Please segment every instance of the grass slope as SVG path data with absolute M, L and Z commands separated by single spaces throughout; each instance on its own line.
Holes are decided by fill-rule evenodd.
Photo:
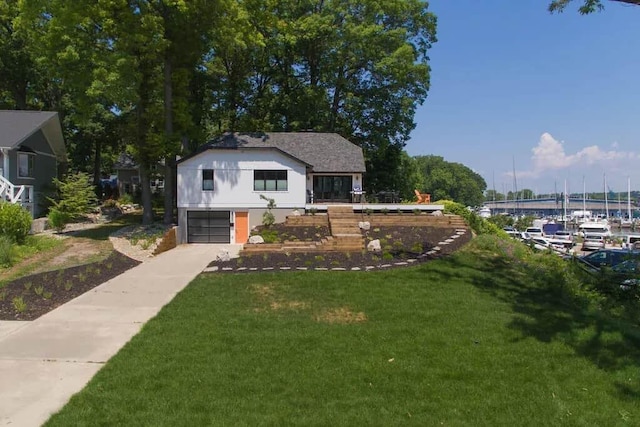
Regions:
M 182 292 L 121 351 L 47 425 L 400 425 L 636 425 L 640 424 L 639 334 L 637 326 L 607 319 L 569 296 L 562 278 L 495 249 L 481 239 L 451 257 L 410 268 L 377 273 L 322 272 L 228 275 L 201 275 Z

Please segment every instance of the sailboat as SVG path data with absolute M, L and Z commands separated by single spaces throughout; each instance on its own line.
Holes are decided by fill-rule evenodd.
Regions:
M 605 210 L 606 214 L 605 218 L 608 220 L 610 218 L 609 213 L 609 209 L 607 191 L 607 187 L 606 174 L 603 175 L 604 181 L 604 188 L 605 206 Z
M 628 179 L 627 201 L 627 216 L 626 218 L 622 218 L 621 223 L 621 228 L 631 228 L 633 220 L 633 219 L 631 211 L 630 188 L 630 176 Z

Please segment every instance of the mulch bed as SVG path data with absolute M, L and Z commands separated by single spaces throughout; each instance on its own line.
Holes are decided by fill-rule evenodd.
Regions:
M 214 261 L 208 265 L 208 271 L 225 272 L 279 271 L 308 269 L 306 270 L 368 270 L 374 268 L 399 268 L 436 258 L 452 253 L 471 239 L 471 234 L 469 230 L 449 243 L 438 245 L 456 234 L 456 229 L 412 226 L 386 226 L 373 228 L 363 233 L 365 240 L 365 245 L 372 240 L 380 239 L 382 251 L 378 253 L 366 251 L 344 253 L 327 251 L 319 252 L 275 252 L 248 254 L 228 261 Z M 275 224 L 270 231 L 271 235 L 286 235 L 286 240 L 301 241 L 320 240 L 318 236 L 319 232 L 328 233 L 328 229 L 316 227 L 293 227 Z
M 102 261 L 54 271 L 25 276 L 8 283 L 0 289 L 0 320 L 33 320 L 76 297 L 117 276 L 140 263 L 115 251 Z

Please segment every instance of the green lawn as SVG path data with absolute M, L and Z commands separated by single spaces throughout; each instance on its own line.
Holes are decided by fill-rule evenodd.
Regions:
M 640 333 L 637 325 L 609 319 L 569 295 L 567 279 L 543 269 L 544 263 L 523 260 L 511 254 L 514 249 L 497 250 L 481 239 L 450 258 L 407 269 L 378 272 L 318 272 L 200 276 L 153 320 L 58 414 L 46 425 L 168 425 L 172 426 L 219 425 L 476 425 L 499 426 L 584 425 L 607 426 L 640 424 Z

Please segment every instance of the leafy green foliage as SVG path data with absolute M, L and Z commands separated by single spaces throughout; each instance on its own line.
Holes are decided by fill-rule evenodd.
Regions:
M 12 304 L 17 313 L 21 313 L 25 312 L 27 308 L 27 305 L 23 298 L 24 297 L 19 296 L 18 297 L 14 297 L 12 300 Z
M 462 204 L 447 200 L 440 200 L 434 203 L 444 205 L 444 209 L 445 213 L 453 214 L 461 216 L 472 230 L 479 235 L 486 234 L 490 234 L 507 237 L 507 234 L 495 224 L 488 221 L 478 215 L 473 211 L 469 209 Z
M 485 191 L 485 201 L 498 201 L 505 200 L 505 196 L 504 194 L 492 189 L 490 189 Z
M 534 217 L 529 215 L 530 216 L 525 216 L 518 218 L 518 219 L 515 223 L 515 228 L 519 230 L 526 230 L 526 228 L 534 226 L 533 225 Z
M 64 181 L 54 179 L 54 183 L 59 193 L 59 200 L 50 199 L 53 205 L 52 211 L 56 211 L 61 214 L 67 215 L 69 219 L 76 219 L 89 212 L 91 208 L 97 204 L 97 198 L 89 175 L 82 173 L 76 173 L 67 176 Z M 56 221 L 63 219 L 61 215 L 55 214 L 57 217 Z
M 63 230 L 67 224 L 71 221 L 71 217 L 67 212 L 63 212 L 56 208 L 51 208 L 47 216 L 49 225 L 54 229 L 59 232 Z
M 601 11 L 605 8 L 601 0 L 579 0 L 583 2 L 579 9 L 579 13 L 584 15 L 593 13 L 597 11 Z M 563 12 L 564 10 L 573 0 L 554 0 L 548 5 L 548 10 L 553 13 L 556 12 Z M 611 1 L 633 5 L 640 5 L 640 0 L 611 0 Z
M 515 222 L 514 218 L 508 215 L 494 215 L 490 217 L 486 220 L 494 224 L 499 228 L 502 229 L 508 226 L 513 227 Z
M 431 193 L 431 200 L 438 200 L 442 199 L 455 201 L 466 206 L 478 206 L 482 204 L 484 200 L 484 192 L 486 188 L 486 182 L 481 176 L 462 164 L 445 161 L 443 157 L 430 155 L 432 156 L 417 156 L 415 159 L 424 177 L 424 188 L 417 188 L 422 192 Z
M 0 235 L 0 266 L 4 267 L 8 267 L 12 265 L 14 261 L 16 253 L 14 243 L 12 239 L 5 235 Z
M 10 203 L 4 201 L 0 201 L 0 234 L 8 237 L 18 244 L 23 243 L 31 228 L 32 222 L 32 218 L 29 212 L 19 205 Z
M 272 211 L 276 206 L 275 200 L 267 197 L 261 194 L 260 197 L 263 200 L 267 201 L 267 208 L 262 217 L 262 224 L 266 227 L 272 226 L 275 222 L 275 217 Z

